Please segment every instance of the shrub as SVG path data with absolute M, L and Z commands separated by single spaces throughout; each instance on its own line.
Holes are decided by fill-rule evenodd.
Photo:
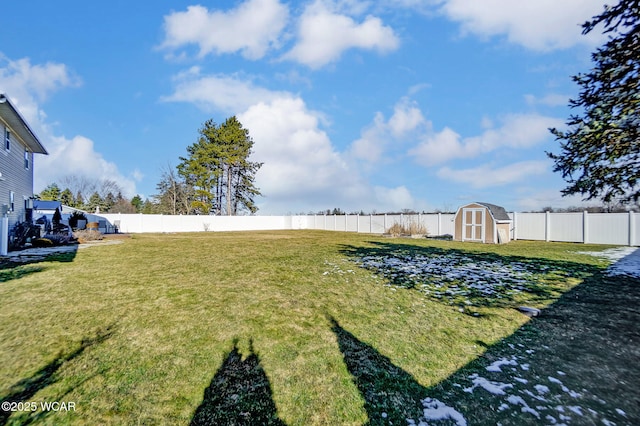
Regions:
M 385 231 L 395 237 L 402 235 L 427 235 L 427 228 L 416 219 L 417 218 L 405 218 L 402 223 L 395 222 L 391 227 Z
M 103 235 L 99 231 L 93 230 L 78 230 L 73 233 L 74 237 L 78 240 L 79 243 L 85 243 L 89 241 L 95 241 L 103 239 Z

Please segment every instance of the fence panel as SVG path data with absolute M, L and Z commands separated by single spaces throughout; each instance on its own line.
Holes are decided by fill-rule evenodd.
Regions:
M 595 213 L 587 215 L 587 220 L 588 225 L 587 227 L 588 243 L 607 244 L 619 244 L 625 241 L 628 243 L 629 235 L 629 228 L 630 222 L 628 213 Z
M 549 215 L 550 221 L 547 225 L 549 228 L 549 238 L 551 241 L 570 242 L 584 242 L 583 233 L 583 213 L 554 213 Z
M 349 232 L 358 232 L 358 216 L 356 215 L 345 215 L 345 230 Z
M 514 232 L 518 239 L 531 240 L 545 240 L 545 236 L 546 222 L 545 213 L 518 213 L 515 215 Z

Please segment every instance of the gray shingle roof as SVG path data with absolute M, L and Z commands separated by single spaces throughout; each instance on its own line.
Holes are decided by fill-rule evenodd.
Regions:
M 502 221 L 510 221 L 511 219 L 506 211 L 503 207 L 495 205 L 490 203 L 480 202 L 476 202 L 476 204 L 482 205 L 488 208 L 495 220 Z

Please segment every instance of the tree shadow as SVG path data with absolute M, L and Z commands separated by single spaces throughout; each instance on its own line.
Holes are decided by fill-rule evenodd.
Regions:
M 569 278 L 583 279 L 601 271 L 598 267 L 575 262 L 501 254 L 490 252 L 473 252 L 450 248 L 442 248 L 399 243 L 370 241 L 368 247 L 343 245 L 340 251 L 351 258 L 362 267 L 371 271 L 392 286 L 422 292 L 433 300 L 453 305 L 483 307 L 514 307 L 524 294 L 529 303 L 547 300 L 559 295 L 565 289 L 558 287 L 558 283 Z M 465 310 L 466 314 L 474 310 Z
M 380 353 L 373 347 L 363 342 L 351 333 L 343 328 L 333 317 L 328 316 L 348 370 L 352 376 L 353 380 L 364 400 L 364 407 L 369 419 L 367 425 L 406 425 L 408 418 L 418 418 L 422 412 L 421 400 L 427 396 L 427 389 L 421 385 L 408 373 L 392 363 L 390 359 Z
M 269 380 L 253 347 L 253 341 L 250 339 L 250 354 L 243 360 L 237 346 L 237 339 L 232 350 L 227 354 L 223 363 L 212 379 L 210 384 L 204 391 L 203 400 L 195 412 L 190 423 L 192 426 L 203 425 L 286 425 L 283 421 L 278 418 L 276 405 L 272 398 L 272 392 Z
M 13 251 L 9 252 L 8 256 L 4 257 L 0 257 L 0 283 L 6 282 L 46 270 L 47 268 L 38 264 L 44 262 L 72 262 L 75 258 L 78 248 L 78 244 L 73 244 L 66 246 L 61 246 L 45 248 L 35 248 Z
M 485 354 L 466 365 L 438 384 L 428 389 L 429 396 L 437 398 L 460 409 L 470 424 L 493 424 L 514 425 L 547 423 L 640 425 L 640 370 L 636 367 L 640 356 L 640 279 L 625 277 L 612 277 L 599 273 L 586 279 L 511 335 L 493 345 L 488 345 Z M 470 392 L 469 388 L 478 377 L 509 385 L 503 394 L 490 392 L 480 387 Z M 487 366 L 505 360 L 510 362 L 497 369 Z
M 32 398 L 37 392 L 57 382 L 56 373 L 64 364 L 78 357 L 88 348 L 92 346 L 103 342 L 112 336 L 114 331 L 113 326 L 108 326 L 103 329 L 98 331 L 95 336 L 83 338 L 77 348 L 68 354 L 60 354 L 52 361 L 34 373 L 31 377 L 25 378 L 17 382 L 10 387 L 7 394 L 0 400 L 0 404 L 8 402 L 11 403 L 25 402 Z M 33 417 L 26 415 L 22 418 L 20 424 L 28 424 L 32 422 L 37 418 L 41 418 L 50 412 L 33 412 Z M 11 411 L 7 411 L 0 409 L 0 425 L 5 425 L 11 415 Z

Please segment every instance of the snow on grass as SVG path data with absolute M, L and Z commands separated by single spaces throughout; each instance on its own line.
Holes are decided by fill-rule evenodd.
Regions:
M 486 378 L 482 377 L 475 373 L 469 376 L 469 378 L 472 379 L 472 386 L 464 389 L 465 392 L 472 393 L 476 387 L 480 387 L 491 393 L 495 395 L 502 395 L 506 394 L 505 389 L 511 388 L 515 385 L 512 384 L 504 383 L 487 380 Z
M 540 384 L 536 385 L 534 387 L 539 394 L 544 394 L 549 392 L 549 388 L 547 386 Z
M 502 371 L 501 368 L 504 365 L 511 365 L 515 366 L 519 364 L 517 362 L 512 356 L 512 359 L 509 359 L 503 358 L 494 362 L 489 366 L 486 367 L 486 370 L 492 372 L 498 372 Z
M 397 251 L 379 255 L 368 255 L 360 257 L 356 261 L 361 267 L 373 271 L 387 279 L 391 285 L 407 288 L 415 288 L 431 297 L 463 305 L 474 305 L 474 301 L 506 298 L 523 291 L 528 291 L 539 284 L 537 278 L 542 274 L 549 272 L 549 267 L 545 265 L 513 261 L 508 262 L 498 259 L 482 259 L 455 252 L 441 253 L 431 255 L 413 254 Z
M 453 420 L 457 426 L 466 426 L 467 424 L 466 420 L 460 412 L 440 401 L 433 398 L 427 398 L 421 401 L 424 408 L 423 413 L 423 417 L 419 419 L 418 423 L 411 419 L 407 419 L 407 423 L 410 425 L 424 426 L 428 426 L 429 422 L 441 420 Z
M 507 399 L 508 402 L 514 405 L 520 405 L 522 406 L 521 411 L 533 414 L 536 418 L 540 419 L 540 414 L 535 410 L 530 407 L 522 397 L 514 395 L 510 395 Z
M 496 360 L 486 367 L 487 377 L 482 377 L 477 372 L 466 376 L 470 383 L 467 387 L 457 384 L 453 386 L 458 389 L 462 388 L 463 395 L 470 394 L 487 402 L 492 409 L 504 415 L 521 420 L 522 424 L 537 424 L 541 421 L 545 424 L 581 424 L 587 422 L 607 424 L 616 424 L 604 418 L 604 413 L 611 409 L 605 401 L 593 395 L 584 395 L 570 389 L 558 378 L 551 376 L 540 377 L 534 374 L 530 380 L 517 377 L 523 365 L 529 366 L 527 359 L 531 352 L 521 345 L 517 348 L 511 344 L 511 349 L 518 352 Z M 430 424 L 451 424 L 452 419 L 458 425 L 466 423 L 463 411 L 459 411 L 455 405 L 449 406 L 434 398 L 423 399 L 424 414 L 418 422 L 407 418 L 408 425 L 423 426 Z M 447 397 L 451 401 L 464 400 L 457 391 L 450 391 Z M 597 412 L 589 406 L 594 400 L 602 404 L 603 411 Z M 557 374 L 568 380 L 570 375 L 559 370 Z M 624 410 L 615 409 L 618 415 L 625 416 Z M 485 391 L 492 395 L 487 395 Z
M 620 276 L 618 275 L 629 276 L 635 278 L 640 278 L 640 250 L 636 247 L 617 247 L 599 252 L 577 252 L 581 254 L 588 254 L 597 257 L 603 258 L 613 262 L 607 269 L 606 273 L 611 276 Z

